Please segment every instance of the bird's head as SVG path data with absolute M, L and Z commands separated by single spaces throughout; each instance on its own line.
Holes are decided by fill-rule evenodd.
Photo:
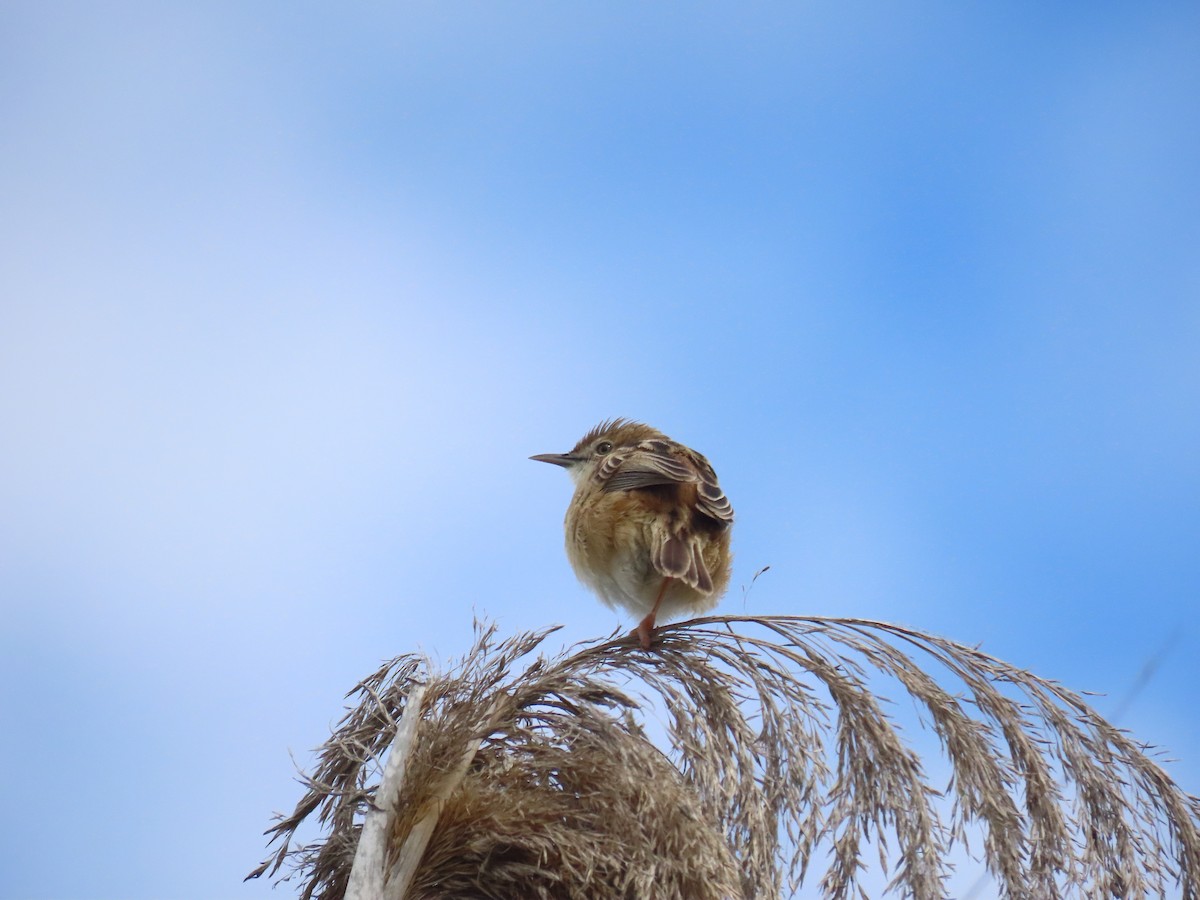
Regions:
M 603 458 L 619 448 L 631 446 L 648 439 L 664 439 L 665 435 L 648 425 L 622 418 L 603 421 L 593 428 L 567 453 L 552 453 L 532 455 L 530 459 L 565 467 L 576 485 L 584 483 L 596 470 Z

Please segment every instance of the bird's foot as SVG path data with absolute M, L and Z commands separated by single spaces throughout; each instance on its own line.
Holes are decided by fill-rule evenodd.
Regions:
M 651 646 L 651 642 L 654 629 L 654 616 L 650 615 L 643 619 L 631 633 L 637 636 L 641 645 L 644 650 L 649 650 Z

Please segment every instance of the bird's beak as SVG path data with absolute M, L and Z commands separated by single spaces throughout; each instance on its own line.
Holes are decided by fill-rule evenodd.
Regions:
M 529 457 L 531 460 L 544 462 L 560 466 L 565 468 L 569 468 L 579 461 L 579 458 L 568 453 L 558 454 L 550 453 L 552 454 L 539 454 Z

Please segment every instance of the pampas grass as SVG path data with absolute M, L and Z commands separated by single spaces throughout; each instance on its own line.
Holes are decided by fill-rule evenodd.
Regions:
M 855 619 L 719 616 L 659 627 L 652 652 L 625 636 L 546 655 L 537 653 L 554 629 L 499 639 L 494 625 L 477 625 L 474 648 L 447 672 L 414 655 L 399 656 L 365 679 L 349 695 L 353 704 L 322 748 L 295 811 L 269 829 L 274 852 L 250 875 L 297 879 L 302 898 L 461 898 L 573 900 L 784 898 L 799 890 L 834 898 L 859 896 L 868 853 L 879 856 L 897 896 L 945 897 L 951 847 L 982 833 L 977 853 L 1005 897 L 1158 897 L 1174 889 L 1188 900 L 1200 899 L 1200 800 L 1181 791 L 1138 743 L 1097 715 L 1076 693 L 966 646 L 896 625 Z M 953 772 L 949 785 L 933 785 L 879 692 L 888 683 L 909 695 L 939 742 Z M 297 828 L 315 820 L 321 839 L 297 848 Z M 662 748 L 646 735 L 661 722 Z

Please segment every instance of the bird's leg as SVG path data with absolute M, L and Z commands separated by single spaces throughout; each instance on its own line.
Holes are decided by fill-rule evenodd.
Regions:
M 652 609 L 648 615 L 639 623 L 634 632 L 638 637 L 643 649 L 649 650 L 651 645 L 651 638 L 655 625 L 656 616 L 667 589 L 674 578 L 667 576 L 663 581 Z

